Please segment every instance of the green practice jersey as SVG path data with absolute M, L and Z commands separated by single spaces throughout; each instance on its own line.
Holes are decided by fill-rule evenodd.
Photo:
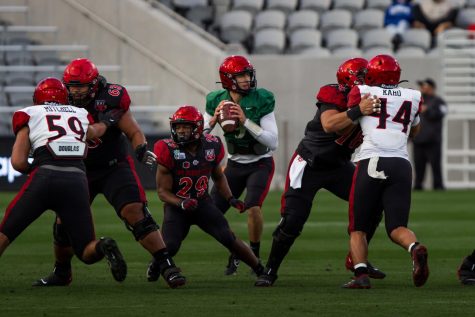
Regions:
M 263 88 L 259 88 L 252 91 L 248 95 L 243 95 L 239 103 L 246 117 L 255 123 L 259 125 L 262 117 L 274 111 L 275 101 L 273 93 Z M 225 133 L 224 135 L 228 148 L 229 154 L 255 154 L 260 155 L 269 151 L 269 149 L 261 144 L 248 132 L 244 126 L 240 125 L 236 131 L 229 133 Z M 227 90 L 222 89 L 209 93 L 206 98 L 206 111 L 209 115 L 213 116 L 218 105 L 223 100 L 233 101 Z

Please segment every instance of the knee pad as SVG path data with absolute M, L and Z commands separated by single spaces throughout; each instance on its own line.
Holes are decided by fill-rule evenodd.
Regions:
M 144 218 L 136 223 L 132 225 L 126 223 L 126 227 L 132 232 L 137 242 L 143 238 L 150 233 L 159 229 L 159 225 L 155 222 L 146 205 L 144 203 L 143 208 L 143 210 Z
M 296 222 L 292 224 L 292 219 L 287 219 L 292 217 L 283 217 L 280 222 L 279 224 L 273 233 L 273 237 L 276 241 L 284 243 L 293 243 L 294 240 L 300 235 L 302 226 L 297 224 Z
M 53 231 L 54 243 L 59 246 L 62 247 L 67 247 L 71 246 L 71 243 L 70 238 L 66 230 L 64 225 L 61 223 L 60 224 L 56 223 L 56 219 L 53 225 Z

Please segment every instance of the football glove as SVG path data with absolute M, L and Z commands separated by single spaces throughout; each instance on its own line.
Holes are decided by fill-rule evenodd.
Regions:
M 245 204 L 244 202 L 232 196 L 228 199 L 228 203 L 235 208 L 239 210 L 240 213 L 242 213 L 247 209 Z
M 146 165 L 149 169 L 153 170 L 153 169 L 157 164 L 157 156 L 152 152 L 147 149 L 147 143 L 143 143 L 145 144 L 138 145 L 135 150 L 135 153 L 137 160 Z
M 190 211 L 195 210 L 198 206 L 198 200 L 191 198 L 187 198 L 189 199 L 184 199 L 180 204 L 181 209 L 186 211 Z
M 470 256 L 466 256 L 468 257 L 465 257 L 457 272 L 458 273 L 458 277 L 461 283 L 465 285 L 475 285 L 475 263 L 471 260 Z
M 117 125 L 125 111 L 121 109 L 116 108 L 109 111 L 101 112 L 98 113 L 98 121 L 103 123 L 108 127 Z

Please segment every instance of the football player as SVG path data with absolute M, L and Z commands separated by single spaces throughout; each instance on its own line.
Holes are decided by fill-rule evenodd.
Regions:
M 277 278 L 277 272 L 284 258 L 301 232 L 309 216 L 316 193 L 322 188 L 326 189 L 342 199 L 349 200 L 350 190 L 354 166 L 350 159 L 352 154 L 361 142 L 361 131 L 359 126 L 353 124 L 353 114 L 346 109 L 347 95 L 352 86 L 364 83 L 367 61 L 361 58 L 352 58 L 341 64 L 336 73 L 338 84 L 332 84 L 321 87 L 317 95 L 317 111 L 315 117 L 307 124 L 304 137 L 298 146 L 290 162 L 284 192 L 282 196 L 281 214 L 282 218 L 273 234 L 273 242 L 264 274 L 260 276 L 254 286 L 263 287 L 272 286 Z M 373 113 L 373 101 L 366 95 L 358 107 L 365 116 Z M 385 273 L 370 265 L 372 278 L 385 278 Z M 351 257 L 347 256 L 346 265 L 348 269 L 352 269 Z M 377 221 L 372 228 L 371 236 L 377 228 Z
M 223 214 L 216 206 L 208 194 L 208 183 L 211 176 L 216 189 L 225 199 L 227 203 L 236 208 L 242 213 L 245 209 L 244 203 L 233 196 L 221 167 L 225 152 L 220 139 L 210 134 L 203 136 L 203 116 L 194 106 L 183 105 L 170 117 L 171 138 L 158 141 L 154 147 L 154 152 L 157 156 L 158 166 L 156 177 L 158 196 L 164 203 L 164 219 L 162 227 L 163 236 L 171 256 L 176 254 L 190 229 L 191 225 L 195 224 L 215 239 L 244 262 L 249 265 L 256 274 L 262 273 L 263 266 L 248 246 L 233 234 Z
M 234 132 L 224 133 L 228 151 L 227 165 L 224 171 L 227 178 L 231 191 L 235 197 L 239 197 L 246 189 L 246 195 L 244 201 L 248 209 L 248 229 L 250 245 L 255 255 L 259 258 L 260 244 L 263 228 L 263 217 L 261 208 L 269 190 L 274 171 L 273 151 L 278 147 L 278 132 L 274 112 L 275 103 L 274 96 L 271 92 L 263 88 L 257 88 L 255 69 L 248 59 L 242 56 L 228 56 L 219 67 L 219 73 L 223 89 L 209 93 L 206 98 L 205 128 L 210 131 L 215 127 L 221 108 L 227 100 L 235 103 L 231 110 L 235 118 L 239 119 L 240 125 Z M 224 214 L 229 208 L 229 204 L 214 187 L 210 193 L 218 207 Z M 230 275 L 236 273 L 239 258 L 230 255 L 225 274 Z
M 131 101 L 126 88 L 117 84 L 108 83 L 104 77 L 99 75 L 97 67 L 88 59 L 82 58 L 71 61 L 64 70 L 63 81 L 68 89 L 71 102 L 75 106 L 85 108 L 94 118 L 105 112 L 120 108 L 124 113 L 117 125 L 108 129 L 104 135 L 88 143 L 88 155 L 85 161 L 91 203 L 99 193 L 103 194 L 138 242 L 155 258 L 147 271 L 148 278 L 155 279 L 157 272 L 162 274 L 167 284 L 173 288 L 183 285 L 185 280 L 169 255 L 158 226 L 147 208 L 147 202 L 144 190 L 137 175 L 133 161 L 127 150 L 129 141 L 135 150 L 136 158 L 148 166 L 153 167 L 156 162 L 156 158 L 152 151 L 147 150 L 146 138 L 135 120 L 129 108 Z M 58 218 L 54 226 L 54 244 L 56 260 L 54 271 L 48 276 L 37 281 L 34 285 L 43 286 L 66 285 L 70 284 L 72 279 L 71 262 L 72 253 L 71 245 L 60 220 Z
M 415 287 L 422 287 L 426 282 L 429 275 L 427 247 L 419 243 L 414 233 L 407 228 L 410 209 L 412 181 L 412 167 L 408 157 L 407 144 L 408 137 L 416 135 L 419 129 L 419 113 L 422 102 L 420 91 L 399 87 L 401 70 L 398 61 L 388 55 L 377 55 L 369 61 L 367 74 L 365 80 L 366 84 L 353 87 L 349 95 L 348 102 L 349 112 L 353 112 L 353 118 L 358 120 L 364 136 L 360 149 L 354 159 L 357 164 L 354 174 L 350 197 L 349 209 L 350 246 L 356 276 L 342 287 L 358 289 L 371 287 L 368 275 L 367 256 L 368 252 L 367 235 L 371 230 L 375 219 L 381 219 L 381 203 L 384 210 L 386 231 L 391 240 L 405 249 L 410 253 L 413 263 L 412 277 Z M 363 117 L 358 106 L 362 97 L 368 95 L 377 97 L 378 102 L 375 106 L 376 111 L 370 115 Z
M 0 226 L 0 254 L 35 220 L 44 212 L 50 208 L 63 220 L 63 229 L 71 239 L 74 252 L 79 259 L 87 264 L 95 263 L 105 257 L 109 263 L 111 271 L 115 280 L 122 281 L 126 278 L 127 266 L 115 241 L 109 237 L 96 240 L 89 202 L 89 194 L 83 159 L 87 151 L 85 139 L 99 137 L 121 117 L 123 111 L 111 111 L 99 119 L 101 123 L 92 124 L 94 118 L 84 109 L 67 105 L 68 93 L 62 82 L 55 78 L 46 78 L 37 85 L 33 96 L 34 106 L 24 108 L 15 112 L 11 121 L 16 137 L 12 152 L 12 165 L 17 171 L 29 175 L 27 180 L 17 195 L 8 206 Z M 33 164 L 28 163 L 29 152 L 33 153 Z

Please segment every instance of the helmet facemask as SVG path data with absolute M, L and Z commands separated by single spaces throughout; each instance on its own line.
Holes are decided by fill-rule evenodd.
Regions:
M 242 72 L 232 74 L 230 73 L 225 73 L 225 76 L 229 79 L 232 84 L 231 85 L 228 89 L 229 89 L 236 92 L 240 94 L 246 95 L 247 94 L 256 88 L 257 84 L 256 80 L 255 71 L 253 68 L 249 68 Z M 240 80 L 235 77 L 238 77 L 245 74 L 248 74 L 250 78 L 246 81 Z M 250 85 L 247 89 L 243 89 L 239 86 L 240 82 L 242 84 L 246 82 Z
M 172 139 L 179 145 L 189 144 L 190 143 L 195 142 L 199 139 L 201 135 L 199 132 L 199 128 L 195 122 L 188 121 L 182 120 L 172 121 L 170 123 Z M 188 127 L 188 129 L 182 129 L 179 132 L 177 128 L 178 125 L 183 125 Z

